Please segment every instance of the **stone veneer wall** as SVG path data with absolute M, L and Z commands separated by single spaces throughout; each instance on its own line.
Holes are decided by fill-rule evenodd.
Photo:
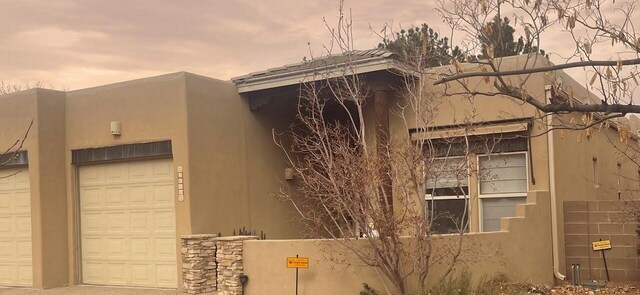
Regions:
M 216 268 L 215 253 L 216 249 L 215 242 L 216 235 L 211 235 L 203 234 L 201 235 L 191 235 L 181 236 L 182 246 L 181 252 L 182 254 L 182 267 L 183 289 L 184 294 L 213 294 L 216 290 Z
M 187 235 L 182 237 L 182 247 L 181 251 L 182 255 L 183 271 L 183 294 L 208 294 L 231 295 L 243 295 L 243 288 L 240 278 L 244 271 L 243 264 L 243 242 L 246 240 L 257 240 L 255 236 L 216 237 L 218 235 L 201 234 L 199 235 Z
M 243 295 L 243 287 L 239 277 L 244 273 L 243 260 L 243 242 L 247 240 L 255 240 L 258 238 L 254 236 L 234 236 L 232 237 L 222 237 L 215 239 L 217 251 L 216 250 L 217 276 L 217 289 L 219 295 Z
M 564 201 L 565 239 L 565 249 L 566 273 L 571 277 L 571 264 L 580 264 L 581 269 L 580 280 L 606 280 L 606 274 L 602 255 L 602 251 L 593 251 L 591 242 L 600 240 L 611 240 L 613 249 L 605 251 L 611 281 L 640 281 L 640 257 L 637 252 L 639 240 L 636 231 L 638 223 L 623 222 L 622 208 L 630 206 L 629 202 L 619 201 L 601 200 L 603 201 Z

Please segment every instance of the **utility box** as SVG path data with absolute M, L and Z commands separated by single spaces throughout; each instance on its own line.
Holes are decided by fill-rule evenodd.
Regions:
M 117 136 L 121 135 L 122 131 L 122 125 L 120 121 L 112 121 L 110 125 L 111 135 Z

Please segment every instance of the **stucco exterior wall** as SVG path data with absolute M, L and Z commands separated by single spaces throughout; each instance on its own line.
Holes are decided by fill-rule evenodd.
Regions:
M 553 132 L 555 166 L 556 200 L 558 223 L 560 270 L 566 270 L 565 257 L 565 229 L 562 225 L 566 222 L 563 213 L 565 201 L 618 200 L 618 179 L 620 179 L 622 192 L 620 197 L 626 201 L 632 197 L 627 191 L 627 188 L 636 189 L 638 176 L 638 166 L 617 150 L 624 150 L 626 144 L 621 142 L 618 132 L 612 128 L 601 128 L 601 130 L 594 129 L 590 137 L 585 130 L 578 131 L 566 130 Z M 594 101 L 598 98 L 587 91 L 585 87 L 577 82 L 565 73 L 559 71 L 549 79 L 561 79 L 564 87 L 573 91 L 576 98 L 582 101 Z M 565 115 L 554 117 L 556 123 L 582 122 L 581 114 Z M 628 143 L 637 146 L 637 142 L 632 139 Z M 597 159 L 595 173 L 594 170 L 593 159 Z M 620 171 L 617 170 L 620 163 Z
M 188 141 L 190 184 L 190 206 L 192 233 L 196 234 L 217 233 L 224 235 L 231 235 L 233 230 L 249 225 L 246 174 L 247 165 L 244 147 L 246 142 L 243 130 L 243 113 L 248 111 L 244 106 L 234 84 L 227 82 L 187 73 L 185 73 Z
M 383 281 L 373 268 L 362 266 L 358 259 L 350 255 L 348 251 L 342 250 L 331 240 L 265 240 L 261 241 L 244 241 L 244 270 L 249 279 L 246 290 L 247 294 L 293 294 L 295 286 L 295 269 L 286 268 L 286 257 L 310 257 L 309 269 L 299 269 L 299 294 L 358 294 L 362 289 L 362 284 L 366 283 L 378 290 L 384 291 Z M 465 245 L 476 251 L 485 247 L 500 251 L 500 256 L 496 255 L 479 259 L 468 259 L 466 266 L 476 282 L 485 275 L 491 276 L 502 272 L 515 281 L 549 284 L 553 283 L 551 257 L 549 196 L 547 192 L 530 192 L 528 198 L 528 204 L 518 206 L 518 217 L 506 218 L 502 220 L 502 232 L 469 234 L 464 241 Z M 434 238 L 434 247 L 444 247 L 454 239 L 447 235 Z M 430 286 L 441 274 L 443 267 L 434 266 L 428 280 Z M 458 275 L 463 268 L 459 267 L 456 272 Z
M 289 202 L 277 200 L 276 194 L 288 186 L 288 182 L 284 180 L 284 174 L 287 167 L 285 153 L 274 141 L 274 132 L 277 140 L 282 140 L 286 144 L 286 137 L 280 135 L 291 126 L 295 119 L 297 98 L 294 92 L 286 92 L 271 96 L 267 95 L 268 100 L 256 110 L 250 111 L 250 98 L 243 96 L 243 112 L 245 139 L 244 150 L 247 163 L 248 204 L 249 228 L 253 230 L 264 231 L 268 239 L 280 239 L 299 238 L 304 236 L 303 226 L 297 220 L 297 213 Z
M 80 283 L 80 245 L 77 170 L 79 166 L 71 164 L 72 150 L 168 140 L 172 142 L 174 170 L 182 166 L 184 183 L 184 201 L 178 201 L 178 184 L 175 185 L 176 236 L 197 233 L 208 233 L 228 235 L 242 227 L 263 231 L 271 238 L 290 238 L 302 236 L 290 204 L 278 201 L 273 194 L 280 189 L 285 166 L 284 154 L 273 142 L 271 128 L 283 131 L 293 122 L 295 104 L 291 100 L 277 101 L 262 112 L 250 110 L 248 100 L 239 95 L 233 83 L 186 73 L 176 73 L 166 75 L 67 92 L 36 89 L 0 96 L 0 124 L 11 127 L 0 133 L 0 146 L 7 147 L 23 136 L 32 118 L 35 123 L 21 150 L 28 150 L 32 203 L 34 287 L 45 288 Z M 122 136 L 113 136 L 110 132 L 111 121 L 122 122 Z M 179 263 L 177 273 L 181 272 Z
M 622 154 L 616 151 L 614 145 L 623 148 L 616 130 L 606 128 L 599 131 L 595 131 L 591 137 L 587 138 L 585 131 L 566 131 L 562 133 L 554 132 L 554 150 L 555 156 L 557 207 L 559 212 L 563 212 L 566 201 L 618 200 L 618 178 L 620 178 L 621 199 L 628 200 L 633 197 L 626 188 L 634 189 L 637 185 L 638 167 Z M 565 244 L 565 230 L 563 226 L 558 227 L 560 246 Z M 559 269 L 567 269 L 564 263 L 565 249 L 561 246 L 560 251 L 561 264 Z M 558 225 L 564 224 L 565 218 L 562 214 L 558 214 Z M 630 144 L 636 144 L 631 139 Z M 594 158 L 596 160 L 594 172 Z M 620 163 L 620 171 L 617 170 Z
M 40 272 L 34 276 L 34 285 L 42 288 L 46 288 L 68 284 L 68 242 L 65 238 L 70 230 L 66 227 L 67 209 L 66 199 L 67 188 L 65 178 L 65 160 L 64 156 L 65 148 L 65 94 L 61 92 L 37 89 L 38 97 L 37 114 L 38 120 L 37 129 L 38 139 L 37 152 L 34 159 L 30 157 L 30 167 L 36 168 L 38 181 L 32 183 L 36 190 L 36 195 L 32 194 L 32 219 L 35 223 L 33 234 L 34 239 L 33 248 L 37 249 L 34 253 L 34 269 Z
M 28 166 L 31 191 L 31 207 L 33 286 L 39 288 L 46 288 L 67 283 L 67 257 L 68 252 L 66 218 L 66 190 L 64 172 L 64 159 L 63 155 L 64 145 L 64 92 L 39 89 L 32 89 L 22 92 L 0 96 L 0 122 L 5 128 L 0 134 L 0 145 L 4 151 L 24 137 L 32 119 L 33 124 L 21 149 L 27 151 L 29 160 Z M 14 149 L 20 148 L 16 145 Z
M 274 143 L 273 130 L 278 134 L 286 130 L 296 118 L 297 85 L 241 96 L 233 83 L 186 73 L 176 73 L 156 77 L 67 92 L 36 89 L 0 96 L 0 125 L 9 127 L 0 133 L 0 147 L 6 147 L 22 136 L 30 121 L 35 120 L 23 149 L 28 151 L 32 204 L 34 287 L 43 288 L 80 283 L 80 250 L 77 167 L 71 164 L 71 150 L 167 140 L 172 141 L 174 169 L 183 167 L 185 201 L 176 201 L 176 248 L 182 235 L 206 233 L 228 235 L 240 228 L 265 232 L 268 239 L 304 238 L 303 226 L 296 220 L 297 214 L 290 203 L 279 201 L 274 195 L 290 183 L 284 180 L 286 161 L 284 151 Z M 563 136 L 558 132 L 554 133 L 558 215 L 558 223 L 562 225 L 562 202 L 568 200 L 617 199 L 617 191 L 607 190 L 618 182 L 615 176 L 618 162 L 627 176 L 637 177 L 637 168 L 611 151 L 611 143 L 618 139 L 615 130 L 607 129 L 581 142 L 576 141 L 576 134 L 568 132 Z M 437 126 L 542 116 L 533 107 L 505 98 L 480 96 L 473 99 L 440 96 L 442 88 L 432 87 L 427 90 L 435 95 L 433 102 L 438 110 L 430 123 Z M 550 190 L 547 136 L 538 136 L 545 130 L 542 122 L 534 119 L 529 155 L 534 166 L 529 171 L 529 191 Z M 274 241 L 270 242 L 246 242 L 260 255 L 272 250 L 278 255 L 302 254 L 303 250 L 318 258 L 322 249 L 307 241 Z M 405 139 L 409 136 L 408 128 L 419 127 L 408 113 L 405 121 L 391 110 L 388 114 L 390 136 Z M 390 73 L 371 76 L 378 95 L 383 92 L 390 107 L 403 102 L 392 90 L 397 80 L 389 81 Z M 544 88 L 551 78 L 543 75 L 510 77 L 515 81 L 527 78 L 526 91 L 537 97 L 544 98 Z M 523 230 L 543 235 L 550 227 L 549 213 L 542 212 L 538 218 L 528 220 Z M 531 239 L 534 234 L 513 231 L 506 233 L 472 235 L 472 239 L 496 239 L 501 243 L 516 238 Z M 479 231 L 479 203 L 477 187 L 471 187 L 471 231 Z M 370 130 L 375 130 L 377 116 L 374 104 L 367 104 L 365 116 Z M 589 178 L 593 156 L 598 158 L 598 178 L 601 184 L 597 188 Z M 588 95 L 585 89 L 562 73 L 558 75 L 576 90 L 576 96 Z M 111 121 L 121 121 L 122 135 L 112 136 L 109 127 Z M 521 274 L 525 277 L 547 279 L 549 273 Z M 561 262 L 564 255 L 563 230 L 560 226 Z M 515 64 L 503 64 L 504 69 L 513 68 L 526 60 L 516 59 Z M 490 87 L 478 78 L 476 83 L 481 90 Z M 274 267 L 257 268 L 253 270 L 280 271 Z M 510 252 L 504 257 L 510 257 L 518 249 L 507 246 Z M 549 249 L 536 248 L 545 258 Z M 375 132 L 369 132 L 371 142 L 376 143 Z M 521 223 L 517 217 L 510 225 L 517 227 Z M 370 270 L 361 270 L 362 274 L 371 275 Z M 265 278 L 267 286 L 277 286 Z M 321 269 L 329 269 L 329 265 L 322 264 Z M 359 282 L 352 289 L 362 287 Z
M 528 190 L 549 190 L 548 140 L 544 134 L 546 127 L 543 114 L 532 106 L 504 96 L 488 96 L 478 95 L 471 98 L 461 95 L 450 95 L 454 93 L 463 93 L 467 91 L 456 82 L 448 83 L 446 89 L 444 85 L 435 86 L 431 85 L 444 73 L 456 70 L 451 67 L 439 67 L 425 75 L 425 96 L 423 100 L 423 107 L 435 109 L 433 114 L 426 123 L 429 127 L 463 125 L 479 126 L 483 123 L 508 120 L 531 119 L 532 124 L 529 128 L 530 142 L 527 154 L 527 162 Z M 419 122 L 411 108 L 405 108 L 404 113 L 399 106 L 409 105 L 406 99 L 400 94 L 396 93 L 390 106 L 394 107 L 389 116 L 390 124 L 390 133 L 395 141 L 404 141 L 409 135 L 408 129 L 426 127 Z M 544 101 L 546 80 L 543 74 L 512 76 L 505 78 L 508 82 L 518 85 L 522 83 L 529 94 Z M 478 182 L 471 179 L 469 190 L 470 228 L 472 232 L 480 231 L 480 218 L 481 202 L 479 196 Z M 542 58 L 535 61 L 524 56 L 505 58 L 500 65 L 500 69 L 507 70 L 522 68 L 526 64 L 536 63 L 540 66 L 548 61 Z M 492 82 L 488 84 L 482 78 L 470 78 L 465 81 L 474 91 L 491 93 L 495 91 Z M 477 166 L 477 158 L 470 160 L 470 165 Z M 477 175 L 471 175 L 475 179 Z
M 69 92 L 66 101 L 66 143 L 67 185 L 69 189 L 67 194 L 68 216 L 68 226 L 73 235 L 69 235 L 69 277 L 72 284 L 80 283 L 79 262 L 79 216 L 77 184 L 77 166 L 71 164 L 71 150 L 167 140 L 172 140 L 174 170 L 179 166 L 183 166 L 185 187 L 185 199 L 182 203 L 177 200 L 177 184 L 175 188 L 176 202 L 175 206 L 176 220 L 176 248 L 179 248 L 179 236 L 191 233 L 190 203 L 192 196 L 190 188 L 191 179 L 188 144 L 187 125 L 186 94 L 184 72 L 126 82 Z M 122 136 L 113 136 L 110 132 L 111 121 L 120 121 L 122 125 Z M 176 260 L 180 259 L 178 252 Z

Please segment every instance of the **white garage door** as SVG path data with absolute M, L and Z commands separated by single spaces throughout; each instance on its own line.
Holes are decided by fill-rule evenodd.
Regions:
M 79 173 L 81 222 L 82 276 L 84 284 L 167 287 L 177 288 L 177 277 L 173 170 L 171 159 L 163 159 L 80 166 Z
M 31 229 L 30 190 L 28 168 L 14 169 L 0 170 L 0 285 L 7 286 L 32 286 L 32 250 Z

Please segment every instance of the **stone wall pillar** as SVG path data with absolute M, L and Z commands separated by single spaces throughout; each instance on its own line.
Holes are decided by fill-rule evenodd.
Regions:
M 217 250 L 216 254 L 217 274 L 217 290 L 219 295 L 242 295 L 243 291 L 243 287 L 240 281 L 240 275 L 244 272 L 243 263 L 243 242 L 246 240 L 255 240 L 258 238 L 254 236 L 234 236 L 232 237 L 224 237 L 216 238 L 215 241 Z
M 217 238 L 217 235 L 202 234 L 200 235 L 186 235 L 181 237 L 181 241 L 183 288 L 183 294 L 215 294 L 216 286 L 216 265 L 215 261 L 216 247 L 215 239 Z

